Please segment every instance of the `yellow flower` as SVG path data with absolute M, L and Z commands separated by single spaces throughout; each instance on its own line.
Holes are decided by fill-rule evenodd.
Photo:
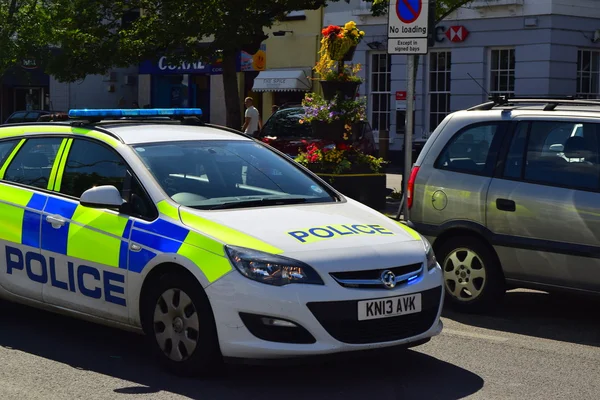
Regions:
M 360 33 L 360 36 L 364 36 L 365 34 L 365 32 L 363 31 L 358 32 Z
M 347 30 L 351 30 L 356 27 L 356 23 L 354 21 L 350 21 L 346 23 L 344 27 Z

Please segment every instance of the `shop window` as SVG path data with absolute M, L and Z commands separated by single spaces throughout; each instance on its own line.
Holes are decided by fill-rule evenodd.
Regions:
M 599 77 L 600 73 L 600 51 L 596 50 L 588 50 L 583 49 L 578 50 L 577 61 L 577 72 L 576 95 L 581 98 L 596 99 L 599 97 L 600 91 Z
M 432 133 L 439 124 L 450 112 L 451 84 L 451 51 L 440 51 L 438 52 L 431 52 L 429 58 L 429 109 L 430 113 L 429 128 Z
M 391 86 L 391 58 L 389 54 L 377 52 L 378 53 L 371 53 L 370 61 L 370 86 L 369 107 L 371 116 L 370 120 L 372 128 L 376 131 L 385 130 L 389 130 L 390 122 L 390 108 Z
M 513 97 L 515 92 L 515 49 L 493 49 L 490 51 L 489 66 L 489 91 L 490 95 L 505 96 Z

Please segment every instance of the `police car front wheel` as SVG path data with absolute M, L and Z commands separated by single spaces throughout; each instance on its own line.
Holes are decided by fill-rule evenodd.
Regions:
M 222 362 L 213 314 L 207 297 L 200 285 L 181 274 L 166 274 L 153 283 L 149 292 L 144 300 L 143 307 L 145 330 L 159 360 L 168 370 L 178 375 L 190 376 L 214 372 L 217 366 Z

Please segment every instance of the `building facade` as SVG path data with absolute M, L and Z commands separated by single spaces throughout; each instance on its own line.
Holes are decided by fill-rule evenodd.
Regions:
M 66 112 L 70 109 L 77 108 L 132 108 L 134 103 L 138 101 L 138 79 L 136 66 L 129 68 L 124 68 L 112 69 L 105 75 L 88 75 L 85 79 L 74 82 L 60 82 L 51 76 L 49 79 L 49 109 L 53 111 L 59 111 Z
M 254 98 L 260 109 L 263 122 L 272 114 L 271 105 L 285 106 L 299 105 L 307 92 L 317 90 L 313 82 L 313 68 L 317 62 L 323 18 L 323 9 L 315 10 L 307 10 L 295 11 L 288 14 L 286 19 L 265 31 L 269 38 L 264 42 L 269 51 L 266 61 L 266 70 L 259 72 L 254 77 L 246 75 L 253 81 L 246 83 L 246 95 Z
M 0 121 L 5 121 L 13 113 L 17 111 L 45 110 L 49 110 L 51 106 L 49 94 L 49 87 L 50 77 L 36 64 L 35 60 L 23 60 L 23 61 L 7 70 L 0 79 Z
M 595 0 L 475 0 L 456 11 L 437 25 L 435 46 L 429 49 L 429 54 L 419 57 L 415 104 L 415 138 L 427 137 L 448 113 L 486 101 L 489 95 L 500 94 L 519 96 L 560 96 L 575 95 L 596 99 L 600 93 L 600 11 Z M 400 154 L 403 146 L 407 80 L 406 55 L 387 55 L 387 16 L 373 18 L 368 11 L 371 4 L 358 0 L 351 0 L 350 5 L 344 2 L 334 3 L 326 8 L 324 25 L 344 23 L 349 20 L 355 20 L 367 34 L 356 53 L 354 61 L 364 64 L 363 76 L 365 80 L 362 89 L 368 97 L 369 118 L 375 132 L 386 129 L 390 132 L 390 149 Z M 391 157 L 402 157 L 398 154 Z

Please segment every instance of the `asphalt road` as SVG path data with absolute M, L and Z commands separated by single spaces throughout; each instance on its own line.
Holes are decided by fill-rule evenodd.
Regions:
M 503 308 L 492 316 L 467 316 L 445 311 L 443 333 L 427 344 L 407 352 L 358 359 L 342 363 L 313 363 L 307 366 L 279 367 L 231 366 L 222 378 L 209 380 L 176 378 L 165 373 L 155 366 L 139 336 L 0 301 L 1 328 L 0 333 L 0 399 L 187 399 L 345 399 L 387 400 L 392 399 L 600 399 L 600 301 L 521 291 L 508 294 Z

